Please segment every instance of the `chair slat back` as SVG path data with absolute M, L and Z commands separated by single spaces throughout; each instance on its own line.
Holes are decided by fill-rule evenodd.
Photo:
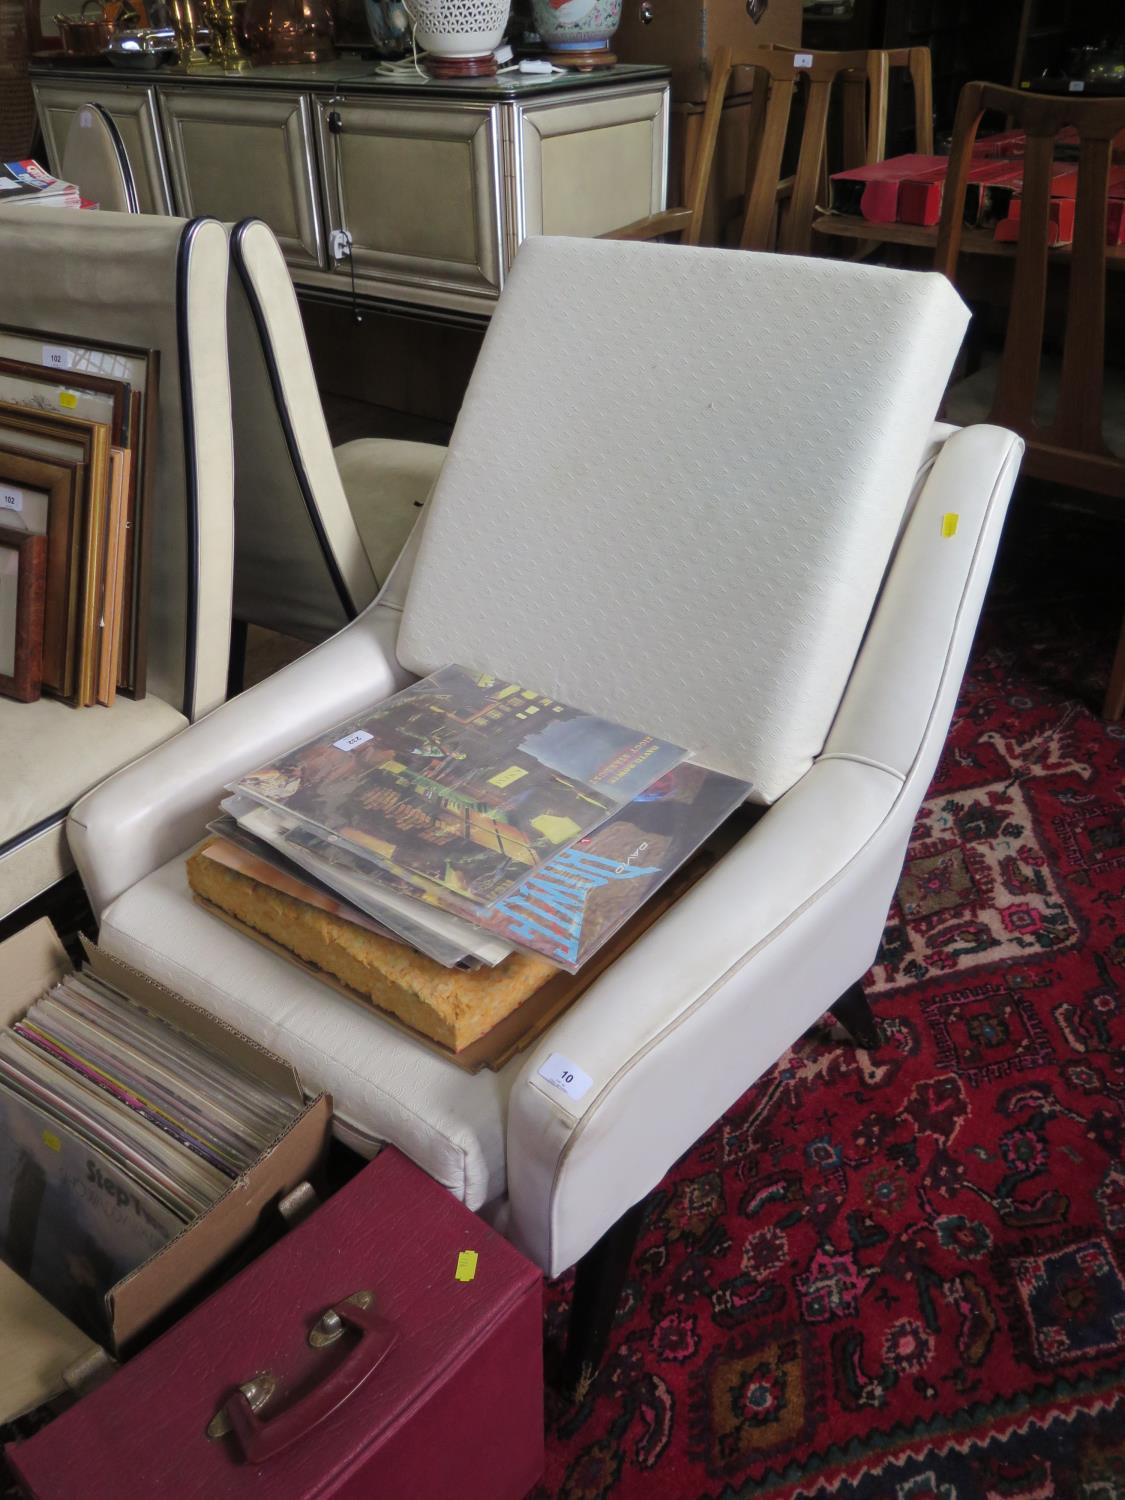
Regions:
M 927 47 L 909 47 L 889 50 L 886 55 L 890 71 L 905 69 L 910 75 L 914 101 L 914 151 L 919 154 L 933 155 L 933 97 L 931 52 Z M 880 138 L 885 144 L 886 130 L 886 114 L 878 126 Z
M 1125 498 L 1125 457 L 1112 454 L 1103 437 L 1103 363 L 1104 359 L 1107 195 L 1114 137 L 1125 128 L 1125 100 L 1058 98 L 977 82 L 966 85 L 959 100 L 934 266 L 955 281 L 972 152 L 984 112 L 998 111 L 1027 132 L 1018 245 L 1006 336 L 990 419 L 1019 431 L 1029 444 L 1024 468 L 1045 477 Z M 1077 205 L 1070 265 L 1061 378 L 1054 416 L 1049 425 L 1040 429 L 1033 412 L 1040 383 L 1048 272 L 1052 162 L 1056 136 L 1070 126 L 1079 138 Z
M 699 244 L 704 204 L 713 166 L 724 97 L 734 68 L 752 69 L 755 75 L 750 117 L 745 210 L 739 240 L 740 248 L 808 254 L 811 247 L 811 226 L 825 177 L 827 128 L 832 91 L 839 86 L 843 96 L 843 143 L 847 166 L 880 161 L 884 150 L 891 57 L 898 57 L 896 65 L 925 71 L 924 84 L 916 83 L 916 98 L 925 110 L 931 140 L 928 50 L 912 49 L 893 54 L 885 51 L 805 52 L 769 47 L 736 49 L 722 48 L 714 61 L 699 143 L 692 166 L 688 197 L 694 220 L 684 242 Z M 787 209 L 777 229 L 783 158 L 795 99 L 799 88 L 805 95 L 805 112 Z

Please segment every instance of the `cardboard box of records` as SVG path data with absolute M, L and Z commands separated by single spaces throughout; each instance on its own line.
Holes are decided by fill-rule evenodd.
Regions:
M 0 944 L 0 967 L 6 979 L 0 1007 L 0 1308 L 0 1426 L 8 1437 L 26 1432 L 20 1419 L 96 1383 L 120 1358 L 168 1323 L 184 1300 L 219 1267 L 254 1249 L 266 1212 L 305 1182 L 321 1161 L 330 1134 L 331 1100 L 323 1094 L 307 1102 L 291 1067 L 232 1028 L 88 943 L 83 970 L 77 971 L 45 918 Z M 228 1104 L 230 1137 L 220 1127 Z M 151 1070 L 142 1084 L 133 1065 Z

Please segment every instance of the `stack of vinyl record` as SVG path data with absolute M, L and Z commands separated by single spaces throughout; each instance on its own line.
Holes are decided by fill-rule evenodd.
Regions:
M 380 942 L 405 948 L 431 965 L 411 971 L 412 994 L 441 981 L 432 970 L 492 971 L 507 980 L 520 957 L 538 960 L 537 983 L 557 968 L 577 974 L 747 797 L 749 784 L 693 763 L 683 748 L 487 674 L 451 665 L 232 783 L 212 839 L 188 865 L 196 893 L 288 948 L 307 911 L 319 912 L 316 945 L 302 956 L 332 970 L 327 918 L 352 923 L 384 971 L 389 960 Z M 248 882 L 273 894 L 269 902 L 244 900 Z
M 0 1032 L 0 1255 L 81 1327 L 94 1331 L 103 1325 L 105 1289 L 154 1253 L 190 1221 L 207 1211 L 295 1118 L 295 1108 L 255 1078 L 88 972 L 68 974 L 8 1029 Z

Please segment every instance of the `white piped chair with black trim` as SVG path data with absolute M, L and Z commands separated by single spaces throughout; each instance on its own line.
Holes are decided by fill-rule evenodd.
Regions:
M 522 248 L 489 330 L 427 515 L 378 602 L 338 635 L 84 799 L 72 816 L 72 836 L 106 947 L 295 1061 L 307 1087 L 332 1091 L 338 1136 L 366 1153 L 389 1140 L 511 1237 L 552 1277 L 579 1261 L 570 1364 L 591 1363 L 608 1326 L 644 1198 L 683 1152 L 829 1007 L 871 1040 L 860 980 L 875 956 L 914 820 L 945 740 L 1022 450 L 1018 438 L 993 426 L 956 431 L 933 420 L 969 315 L 945 278 L 823 260 L 568 239 L 530 239 Z M 191 904 L 183 864 L 229 779 L 449 660 L 492 671 L 686 744 L 701 762 L 751 780 L 763 812 L 749 832 L 531 1045 L 499 1071 L 469 1075 Z M 559 1053 L 588 1085 L 562 1092 L 541 1071 Z
M 0 215 L 0 324 L 81 348 L 88 339 L 158 351 L 158 407 L 155 466 L 148 522 L 149 569 L 147 695 L 134 700 L 120 695 L 112 707 L 73 708 L 48 696 L 29 704 L 0 699 L 0 759 L 4 768 L 0 810 L 0 917 L 19 922 L 12 914 L 74 869 L 63 830 L 70 805 L 87 790 L 216 706 L 225 696 L 229 647 L 233 545 L 233 472 L 225 308 L 229 255 L 226 231 L 218 221 L 56 210 L 32 213 L 14 208 Z
M 108 110 L 96 103 L 85 103 L 77 110 L 68 129 L 59 175 L 78 186 L 83 196 L 105 211 L 136 214 L 140 212 L 140 201 L 134 172 L 118 128 Z
M 373 599 L 386 579 L 440 471 L 446 450 L 439 445 L 392 439 L 361 438 L 332 449 L 290 274 L 271 228 L 252 218 L 231 229 L 230 347 L 236 463 L 235 680 L 250 623 L 317 644 L 355 618 Z

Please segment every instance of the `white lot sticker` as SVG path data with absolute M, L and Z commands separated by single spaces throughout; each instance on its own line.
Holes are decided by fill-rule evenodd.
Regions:
M 538 1070 L 539 1076 L 564 1092 L 567 1096 L 576 1101 L 582 1099 L 592 1086 L 593 1079 L 581 1069 L 560 1054 L 553 1053 Z
M 12 512 L 20 512 L 23 508 L 23 492 L 19 489 L 7 487 L 0 487 L 0 510 Z
M 352 751 L 373 738 L 372 734 L 363 730 L 357 730 L 333 743 L 335 748 L 348 752 Z
M 42 349 L 42 364 L 48 368 L 60 370 L 68 370 L 72 368 L 74 361 L 74 351 L 68 347 L 44 345 Z
M 797 69 L 807 69 L 812 67 L 814 62 L 814 54 L 810 53 L 795 53 L 793 60 L 793 66 Z

